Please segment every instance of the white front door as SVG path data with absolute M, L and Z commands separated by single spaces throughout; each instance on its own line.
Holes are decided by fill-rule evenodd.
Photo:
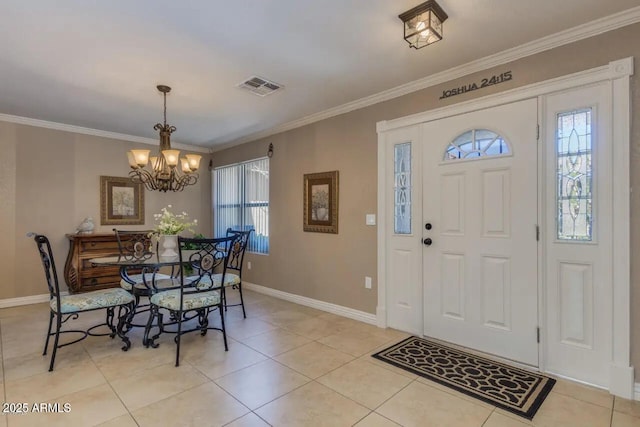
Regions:
M 547 357 L 546 366 L 548 371 L 602 386 L 608 386 L 610 374 L 613 323 L 613 279 L 612 266 L 614 249 L 612 245 L 613 224 L 612 215 L 613 198 L 612 171 L 612 130 L 611 82 L 604 82 L 590 87 L 576 89 L 544 97 L 545 124 L 546 192 L 546 265 Z
M 423 245 L 424 320 L 424 335 L 433 337 L 538 367 L 537 329 L 538 325 L 537 234 L 537 99 L 530 99 L 447 118 L 423 124 L 423 153 L 422 234 L 426 241 Z

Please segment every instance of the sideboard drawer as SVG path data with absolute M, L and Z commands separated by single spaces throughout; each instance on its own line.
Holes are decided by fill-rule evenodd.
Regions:
M 107 288 L 118 287 L 120 286 L 120 281 L 114 281 L 114 276 L 102 276 L 104 277 L 84 278 L 80 279 L 80 284 L 81 292 L 85 292 Z
M 103 233 L 101 234 L 79 235 L 67 235 L 70 245 L 64 272 L 65 281 L 71 293 L 85 292 L 100 289 L 115 287 L 119 286 L 120 280 L 119 268 L 112 266 L 95 266 L 89 261 L 93 258 L 118 255 L 119 251 L 117 241 L 114 233 Z
M 96 252 L 101 254 L 106 252 L 113 253 L 117 254 L 119 250 L 117 242 L 114 235 L 114 240 L 110 241 L 102 239 L 90 240 L 82 239 L 79 243 L 80 246 L 79 251 L 83 254 L 96 253 Z

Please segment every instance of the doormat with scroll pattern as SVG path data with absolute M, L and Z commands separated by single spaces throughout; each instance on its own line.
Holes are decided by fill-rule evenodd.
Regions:
M 555 380 L 540 374 L 502 363 L 441 344 L 434 341 L 413 336 L 373 355 L 372 357 L 431 380 L 525 418 L 531 420 L 555 384 Z

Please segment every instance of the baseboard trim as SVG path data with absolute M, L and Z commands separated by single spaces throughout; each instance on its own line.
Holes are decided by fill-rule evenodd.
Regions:
M 634 385 L 634 400 L 639 401 L 640 401 L 640 383 L 637 383 L 637 381 Z
M 0 308 L 8 308 L 26 305 L 41 303 L 50 301 L 50 294 L 42 294 L 40 295 L 35 295 L 24 297 L 22 297 L 3 299 L 0 300 Z M 61 292 L 61 295 L 65 295 L 69 292 Z
M 629 366 L 622 366 L 612 363 L 610 369 L 609 392 L 617 396 L 627 399 L 635 399 L 637 394 L 636 389 L 637 384 L 634 383 L 634 368 Z
M 386 328 L 387 326 L 386 319 L 387 321 L 386 312 L 386 308 L 381 306 L 378 306 L 376 310 L 377 324 L 377 326 L 382 328 Z
M 377 326 L 377 319 L 376 315 L 342 306 L 314 299 L 274 289 L 248 282 L 243 281 L 242 285 L 244 289 L 271 296 L 281 299 L 327 312 Z

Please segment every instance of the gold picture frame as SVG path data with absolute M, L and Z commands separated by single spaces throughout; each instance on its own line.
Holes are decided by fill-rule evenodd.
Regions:
M 303 231 L 338 234 L 338 215 L 339 171 L 306 174 L 304 175 L 303 210 Z
M 100 225 L 139 225 L 145 223 L 144 200 L 144 189 L 142 184 L 132 182 L 130 178 L 126 177 L 100 176 Z

